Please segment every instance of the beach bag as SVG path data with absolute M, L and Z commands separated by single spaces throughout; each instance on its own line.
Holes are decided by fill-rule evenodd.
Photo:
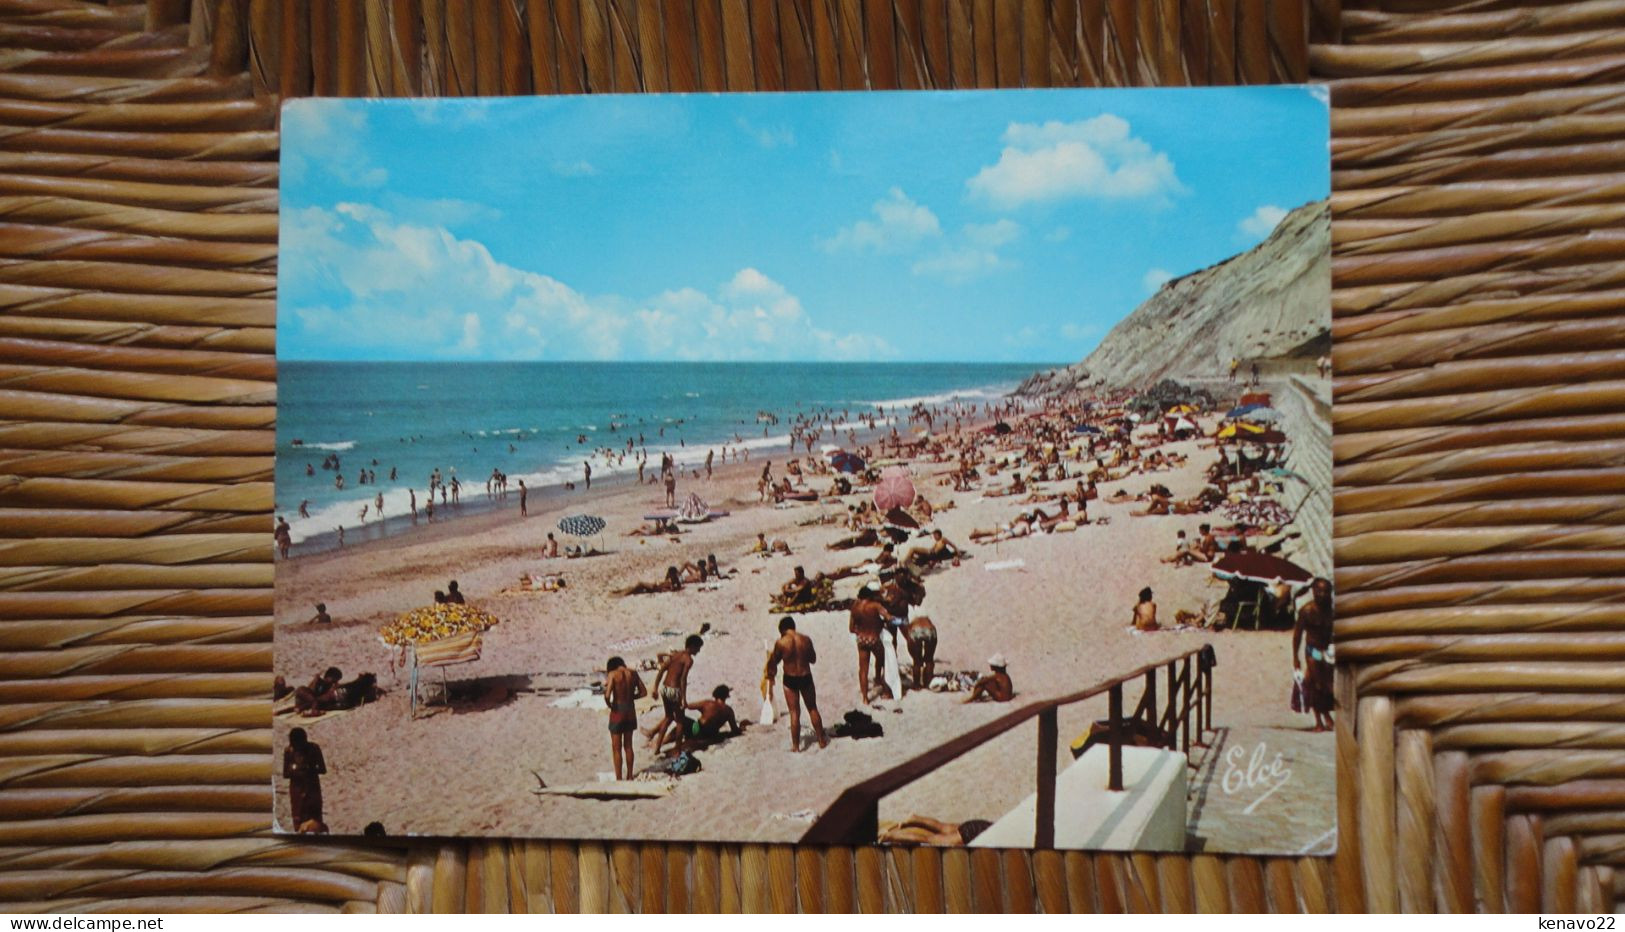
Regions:
M 773 701 L 770 695 L 764 696 L 759 718 L 759 723 L 764 726 L 770 726 L 774 724 L 776 720 L 776 709 Z
M 1309 711 L 1304 688 L 1304 679 L 1301 672 L 1294 671 L 1289 703 L 1291 712 L 1302 713 Z
M 664 768 L 666 772 L 674 776 L 683 776 L 698 772 L 703 768 L 698 757 L 687 751 L 683 751 L 665 763 Z

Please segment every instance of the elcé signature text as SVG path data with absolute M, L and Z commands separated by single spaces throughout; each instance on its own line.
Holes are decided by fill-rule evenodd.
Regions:
M 1224 756 L 1225 769 L 1220 786 L 1227 795 L 1235 795 L 1244 791 L 1259 792 L 1257 797 L 1242 810 L 1244 814 L 1251 814 L 1268 798 L 1291 781 L 1292 771 L 1279 752 L 1269 759 L 1267 743 L 1261 742 L 1254 746 L 1249 754 L 1246 748 L 1239 746 L 1229 749 Z

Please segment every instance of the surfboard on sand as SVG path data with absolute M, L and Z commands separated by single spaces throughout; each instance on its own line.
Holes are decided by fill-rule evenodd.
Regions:
M 590 799 L 613 800 L 646 799 L 661 798 L 670 794 L 674 788 L 674 782 L 636 781 L 622 781 L 585 783 L 545 787 L 531 790 L 538 795 L 551 795 Z

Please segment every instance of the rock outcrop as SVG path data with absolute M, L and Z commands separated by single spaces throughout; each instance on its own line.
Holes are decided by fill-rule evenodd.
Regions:
M 1034 375 L 1018 389 L 1024 394 L 1046 394 L 1082 387 L 1111 389 L 1149 386 L 1164 378 L 1184 379 L 1224 375 L 1232 358 L 1243 361 L 1321 354 L 1329 346 L 1330 310 L 1330 212 L 1326 200 L 1302 205 L 1285 216 L 1267 239 L 1250 249 L 1217 264 L 1169 281 L 1118 324 L 1102 340 L 1098 347 L 1079 364 Z

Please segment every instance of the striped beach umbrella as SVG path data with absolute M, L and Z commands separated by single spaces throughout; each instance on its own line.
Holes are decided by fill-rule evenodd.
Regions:
M 567 534 L 580 537 L 590 537 L 603 531 L 606 526 L 605 520 L 601 517 L 589 515 L 573 515 L 562 518 L 557 525 L 560 530 Z

